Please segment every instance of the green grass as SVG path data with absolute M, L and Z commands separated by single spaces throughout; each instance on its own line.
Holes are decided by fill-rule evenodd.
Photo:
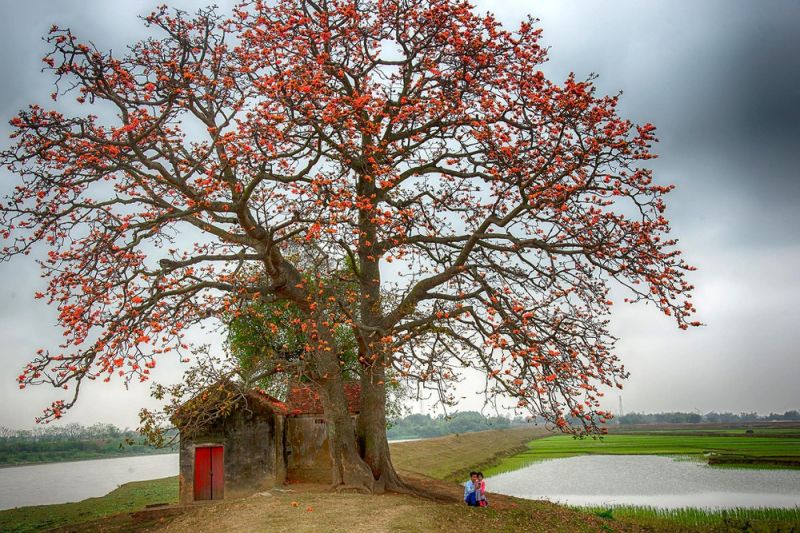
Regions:
M 693 529 L 722 528 L 726 530 L 759 531 L 789 531 L 788 527 L 797 527 L 800 523 L 800 508 L 788 509 L 760 508 L 737 508 L 725 510 L 706 510 L 693 508 L 665 509 L 643 506 L 615 506 L 613 507 L 575 507 L 577 509 L 591 512 L 602 518 L 634 522 L 642 526 L 663 527 L 669 528 L 676 526 Z
M 788 466 L 779 464 L 759 463 L 752 464 L 744 463 L 724 463 L 722 464 L 710 464 L 710 466 L 716 469 L 740 469 L 763 470 L 795 470 L 800 469 L 800 467 L 794 466 Z
M 461 482 L 467 479 L 469 470 L 486 470 L 506 459 L 525 451 L 531 440 L 551 435 L 539 426 L 459 434 L 401 443 L 391 443 L 392 460 L 396 468 L 414 472 L 438 479 Z
M 613 455 L 658 455 L 683 456 L 703 461 L 707 453 L 758 459 L 800 459 L 800 438 L 715 435 L 662 435 L 612 434 L 600 439 L 577 439 L 563 435 L 553 436 L 529 442 L 524 452 L 504 460 L 487 471 L 487 475 L 514 470 L 540 460 L 559 458 L 590 454 Z
M 20 532 L 35 531 L 64 526 L 73 526 L 115 514 L 142 510 L 148 505 L 160 503 L 176 503 L 178 498 L 178 477 L 174 477 L 129 483 L 122 485 L 105 496 L 88 499 L 74 503 L 34 506 L 0 511 L 0 532 Z

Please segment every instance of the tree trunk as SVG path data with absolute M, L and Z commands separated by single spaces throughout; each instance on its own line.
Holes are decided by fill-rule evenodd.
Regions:
M 374 480 L 369 468 L 360 456 L 355 432 L 344 389 L 344 381 L 338 356 L 333 348 L 332 335 L 328 327 L 324 326 L 318 320 L 316 335 L 317 345 L 312 357 L 311 375 L 318 384 L 318 389 L 326 418 L 332 470 L 332 488 L 339 490 L 354 490 L 366 493 L 372 493 L 374 489 Z
M 366 493 L 372 493 L 375 488 L 374 479 L 367 464 L 360 457 L 351 416 L 348 411 L 341 373 L 331 378 L 321 380 L 319 390 L 327 422 L 328 440 L 332 466 L 332 487 L 337 490 L 354 490 Z
M 361 378 L 360 411 L 357 427 L 361 454 L 375 481 L 375 491 L 385 490 L 402 491 L 406 490 L 393 468 L 386 432 L 386 393 L 385 382 L 387 361 L 384 344 L 381 338 L 383 315 L 381 300 L 381 275 L 379 263 L 382 253 L 378 246 L 378 231 L 374 210 L 363 206 L 359 211 L 358 227 L 360 232 L 358 246 L 358 266 L 360 289 L 359 309 L 361 321 L 366 328 L 358 333 L 360 358 L 362 373 Z M 369 172 L 360 175 L 358 185 L 359 193 L 366 198 L 374 198 L 377 192 L 373 173 Z M 366 134 L 363 139 L 365 148 L 371 144 Z
M 361 452 L 364 462 L 369 466 L 376 483 L 375 492 L 381 492 L 385 490 L 406 492 L 407 489 L 397 474 L 392 464 L 386 432 L 386 411 L 385 360 L 384 356 L 378 356 L 372 364 L 363 368 L 361 379 L 360 410 L 358 421 L 358 438 Z

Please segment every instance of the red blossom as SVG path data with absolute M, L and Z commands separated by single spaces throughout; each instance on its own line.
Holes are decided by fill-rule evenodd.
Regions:
M 618 386 L 627 373 L 613 352 L 615 340 L 607 330 L 610 282 L 628 287 L 628 301 L 650 301 L 684 328 L 694 325 L 687 271 L 663 213 L 671 186 L 658 184 L 645 162 L 653 158 L 654 125 L 637 125 L 617 115 L 618 97 L 598 95 L 592 79 L 547 80 L 540 69 L 547 56 L 534 20 L 508 31 L 491 15 L 477 15 L 467 3 L 451 0 L 420 2 L 345 0 L 320 4 L 303 0 L 245 1 L 228 20 L 209 9 L 190 16 L 160 8 L 145 19 L 161 36 L 136 43 L 124 57 L 102 52 L 54 26 L 48 39 L 54 50 L 43 59 L 57 77 L 68 80 L 81 101 L 113 106 L 118 119 L 101 121 L 96 115 L 71 117 L 33 105 L 12 119 L 14 146 L 3 152 L 3 161 L 22 181 L 1 209 L 7 244 L 1 258 L 27 253 L 37 244 L 48 249 L 41 265 L 49 287 L 35 295 L 57 306 L 65 340 L 59 353 L 42 352 L 24 369 L 19 385 L 47 382 L 59 387 L 86 379 L 148 380 L 157 354 L 186 361 L 185 330 L 210 318 L 234 316 L 256 299 L 290 301 L 306 313 L 295 325 L 311 339 L 303 352 L 317 358 L 334 357 L 325 335 L 341 327 L 356 331 L 364 373 L 381 396 L 387 367 L 452 401 L 450 386 L 462 364 L 482 369 L 489 379 L 487 394 L 508 396 L 566 431 L 575 413 L 582 432 L 611 417 L 599 408 L 600 386 Z M 340 275 L 345 264 L 354 287 L 331 295 L 324 282 Z M 388 261 L 406 275 L 395 285 L 380 277 Z M 74 400 L 49 407 L 44 418 L 60 417 Z M 193 245 L 175 237 L 182 234 L 197 236 Z

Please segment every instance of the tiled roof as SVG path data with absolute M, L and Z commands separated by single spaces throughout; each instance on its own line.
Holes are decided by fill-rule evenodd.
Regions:
M 314 385 L 302 383 L 304 384 L 295 384 L 291 386 L 286 403 L 288 408 L 288 415 L 315 415 L 324 413 L 322 403 L 320 399 L 319 394 Z M 346 382 L 344 385 L 344 390 L 348 405 L 348 411 L 352 414 L 358 414 L 360 410 L 360 385 L 355 382 Z
M 192 411 L 202 411 L 220 404 L 227 404 L 226 413 L 231 413 L 246 406 L 248 410 L 260 415 L 272 413 L 286 416 L 311 415 L 324 415 L 323 406 L 315 386 L 311 384 L 295 384 L 290 387 L 287 401 L 283 402 L 275 398 L 262 389 L 255 388 L 243 393 L 238 390 L 229 383 L 221 382 L 205 389 L 202 393 L 183 404 L 173 416 L 172 421 L 179 428 L 193 421 Z M 348 411 L 352 414 L 358 414 L 360 410 L 360 385 L 356 382 L 345 382 L 344 390 L 348 405 Z
M 218 410 L 221 405 L 225 413 L 221 418 L 225 418 L 231 413 L 244 407 L 255 414 L 262 415 L 273 413 L 286 416 L 289 411 L 288 405 L 271 396 L 261 389 L 255 388 L 243 392 L 230 382 L 220 381 L 206 388 L 200 393 L 183 404 L 173 415 L 171 420 L 178 428 L 197 422 L 195 414 L 200 412 Z
M 257 401 L 266 407 L 270 408 L 277 413 L 284 415 L 288 414 L 289 408 L 287 404 L 275 398 L 268 394 L 263 390 L 255 387 L 248 395 L 248 399 Z

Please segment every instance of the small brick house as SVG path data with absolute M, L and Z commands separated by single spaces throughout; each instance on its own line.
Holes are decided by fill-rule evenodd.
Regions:
M 286 402 L 282 402 L 257 389 L 236 396 L 234 400 L 227 402 L 223 413 L 200 431 L 190 436 L 181 429 L 189 424 L 190 402 L 215 402 L 214 393 L 190 400 L 186 414 L 177 416 L 173 421 L 181 432 L 179 458 L 180 502 L 185 504 L 200 500 L 222 499 L 226 497 L 237 497 L 268 489 L 286 482 L 331 482 L 331 467 L 326 424 L 319 395 L 311 385 L 297 384 L 291 387 Z M 355 422 L 359 407 L 359 384 L 346 382 L 345 387 L 349 411 Z

